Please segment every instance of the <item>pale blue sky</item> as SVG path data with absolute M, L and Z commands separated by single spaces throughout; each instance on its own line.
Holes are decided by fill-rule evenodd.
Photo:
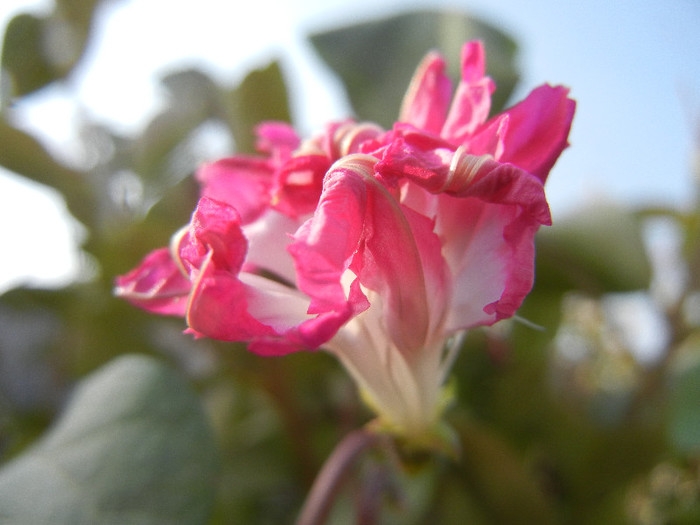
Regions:
M 543 82 L 567 84 L 579 104 L 571 136 L 572 147 L 566 151 L 548 182 L 548 193 L 555 218 L 591 198 L 606 198 L 627 204 L 688 202 L 693 144 L 700 140 L 700 5 L 697 0 L 590 0 L 586 2 L 494 0 L 403 2 L 396 0 L 304 0 L 296 3 L 284 0 L 171 2 L 166 0 L 122 0 L 105 10 L 100 22 L 100 37 L 73 81 L 81 106 L 96 117 L 127 129 L 138 127 L 158 105 L 157 74 L 178 64 L 201 64 L 219 77 L 233 81 L 280 49 L 308 76 L 297 107 L 305 128 L 312 128 L 345 112 L 337 93 L 314 68 L 305 64 L 302 34 L 412 7 L 446 6 L 462 8 L 506 30 L 519 42 L 522 80 L 516 99 Z M 74 271 L 76 260 L 66 247 L 69 231 L 56 219 L 55 202 L 19 186 L 0 171 L 0 215 L 6 239 L 9 235 L 29 261 L 52 260 L 50 266 L 3 258 L 0 287 L 35 274 L 48 281 Z M 70 160 L 70 141 L 77 102 L 63 93 L 49 92 L 35 98 L 18 113 L 31 128 L 41 132 L 50 147 Z M 2 0 L 0 22 L 4 27 L 10 13 L 25 7 L 39 9 L 51 3 L 45 1 Z M 21 224 L 21 230 L 9 229 L 8 224 Z

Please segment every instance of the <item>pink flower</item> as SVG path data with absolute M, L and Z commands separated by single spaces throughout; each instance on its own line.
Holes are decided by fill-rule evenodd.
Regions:
M 170 249 L 155 250 L 132 272 L 117 279 L 116 294 L 153 313 L 185 315 L 191 334 L 231 341 L 246 341 L 253 352 L 269 355 L 322 347 L 337 356 L 353 377 L 385 428 L 418 441 L 434 432 L 445 404 L 444 384 L 457 343 L 448 343 L 466 330 L 513 316 L 533 284 L 534 236 L 540 225 L 551 223 L 543 185 L 552 166 L 566 145 L 575 105 L 565 88 L 544 86 L 533 91 L 523 102 L 489 120 L 492 81 L 486 75 L 482 44 L 473 41 L 463 47 L 461 80 L 454 95 L 441 57 L 430 53 L 420 66 L 405 96 L 398 124 L 387 132 L 373 124 L 348 121 L 329 125 L 319 136 L 302 143 L 287 125 L 270 123 L 258 127 L 260 157 L 236 156 L 203 167 L 198 174 L 203 194 L 188 229 L 175 236 Z

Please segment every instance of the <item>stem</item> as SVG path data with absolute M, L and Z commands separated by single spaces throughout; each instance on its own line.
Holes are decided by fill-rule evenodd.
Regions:
M 300 513 L 296 525 L 322 525 L 328 516 L 332 503 L 351 468 L 365 451 L 373 446 L 382 438 L 378 435 L 365 429 L 361 429 L 348 434 L 336 447 L 324 464 L 315 481 Z
M 396 488 L 392 485 L 386 465 L 372 465 L 365 477 L 358 491 L 356 525 L 377 525 L 379 522 L 383 497 L 388 492 L 395 497 Z

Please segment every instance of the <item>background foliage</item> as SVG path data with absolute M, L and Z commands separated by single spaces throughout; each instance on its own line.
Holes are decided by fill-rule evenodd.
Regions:
M 62 0 L 45 16 L 18 14 L 5 29 L 2 62 L 4 80 L 0 126 L 0 166 L 57 190 L 88 233 L 84 245 L 86 279 L 57 290 L 16 288 L 0 296 L 0 491 L 0 523 L 208 523 L 290 523 L 319 468 L 338 440 L 370 418 L 341 368 L 322 351 L 264 360 L 238 345 L 194 340 L 182 334 L 182 320 L 153 317 L 111 297 L 112 281 L 188 220 L 198 194 L 190 174 L 203 159 L 198 144 L 211 128 L 229 137 L 239 152 L 252 150 L 252 126 L 264 119 L 291 120 L 285 79 L 278 61 L 252 72 L 238 86 L 220 85 L 199 70 L 174 71 L 161 79 L 170 101 L 140 132 L 127 136 L 87 119 L 81 126 L 85 168 L 64 165 L 14 121 L 12 105 L 51 84 L 65 84 L 90 42 L 96 0 Z M 432 458 L 413 469 L 403 469 L 381 452 L 365 459 L 334 508 L 332 523 L 352 522 L 356 508 L 381 508 L 381 523 L 644 523 L 698 523 L 700 513 L 700 209 L 628 209 L 607 204 L 585 209 L 541 232 L 538 238 L 537 284 L 519 314 L 530 323 L 511 321 L 469 334 L 454 372 L 459 401 L 449 415 L 461 438 L 461 459 Z M 427 49 L 436 47 L 455 58 L 463 41 L 479 37 L 486 42 L 489 70 L 498 87 L 494 111 L 504 107 L 517 80 L 515 42 L 497 29 L 461 14 L 420 12 L 310 36 L 319 54 L 343 81 L 358 118 L 389 124 L 397 114 L 400 98 L 414 68 Z M 650 258 L 649 233 L 655 228 L 678 237 L 678 249 L 670 254 L 678 278 Z M 641 308 L 652 309 L 663 336 L 653 358 L 640 358 L 636 333 L 646 328 Z M 632 308 L 636 324 L 626 330 L 621 307 Z

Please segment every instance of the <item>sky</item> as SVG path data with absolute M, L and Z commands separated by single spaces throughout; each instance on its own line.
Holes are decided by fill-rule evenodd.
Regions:
M 14 111 L 24 127 L 39 136 L 56 156 L 69 163 L 76 157 L 72 141 L 78 110 L 124 131 L 139 129 L 159 107 L 158 75 L 179 66 L 197 65 L 223 81 L 234 82 L 277 54 L 302 73 L 294 108 L 303 132 L 312 131 L 330 119 L 344 117 L 348 109 L 336 82 L 311 53 L 303 35 L 412 8 L 449 7 L 466 11 L 508 32 L 520 44 L 519 63 L 523 78 L 513 100 L 520 100 L 533 88 L 544 82 L 568 85 L 578 104 L 568 148 L 548 180 L 547 192 L 555 220 L 590 201 L 604 199 L 630 206 L 653 204 L 687 205 L 692 190 L 691 165 L 700 137 L 700 4 L 697 0 L 592 0 L 577 3 L 558 0 L 477 0 L 414 2 L 391 0 L 258 0 L 254 2 L 141 0 L 117 0 L 101 9 L 96 40 L 70 81 L 75 96 L 56 90 L 44 90 Z M 59 196 L 0 169 L 0 219 L 5 246 L 11 246 L 12 257 L 0 257 L 0 291 L 22 282 L 38 285 L 59 285 L 72 277 L 80 266 L 75 247 L 81 234 L 79 226 L 69 219 Z M 0 4 L 0 28 L 14 15 L 24 10 L 41 13 L 52 8 L 49 0 L 3 0 Z

